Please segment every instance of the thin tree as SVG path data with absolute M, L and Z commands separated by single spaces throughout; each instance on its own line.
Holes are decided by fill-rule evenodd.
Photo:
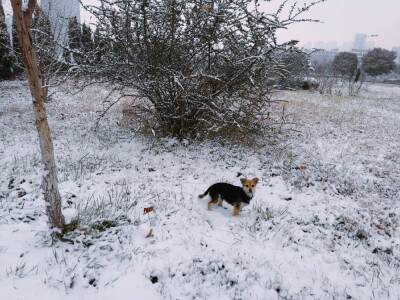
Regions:
M 42 162 L 44 166 L 44 174 L 42 180 L 42 186 L 44 193 L 44 198 L 46 202 L 46 211 L 51 225 L 62 229 L 65 225 L 65 220 L 61 210 L 61 198 L 58 187 L 57 171 L 54 156 L 53 144 L 50 129 L 48 124 L 46 110 L 44 104 L 44 96 L 41 83 L 39 76 L 38 63 L 34 47 L 32 43 L 32 39 L 31 26 L 33 13 L 37 4 L 37 0 L 29 0 L 27 7 L 23 9 L 23 0 L 10 0 L 12 7 L 18 35 L 18 39 L 21 50 L 22 58 L 27 72 L 30 89 L 33 101 L 35 120 L 39 138 Z
M 21 52 L 20 47 L 18 41 L 18 36 L 16 28 L 15 20 L 13 18 L 12 23 L 11 29 L 12 43 L 12 49 L 14 58 L 13 73 L 14 76 L 21 76 L 23 73 L 24 69 Z

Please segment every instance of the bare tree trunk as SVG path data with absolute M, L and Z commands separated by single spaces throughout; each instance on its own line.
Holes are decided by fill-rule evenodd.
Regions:
M 46 211 L 51 225 L 59 228 L 63 228 L 65 224 L 64 217 L 61 210 L 61 198 L 58 187 L 57 170 L 54 157 L 53 144 L 50 129 L 48 124 L 46 110 L 44 105 L 45 99 L 39 77 L 37 58 L 32 42 L 31 31 L 31 25 L 32 15 L 38 0 L 29 0 L 27 9 L 23 12 L 22 4 L 22 0 L 10 0 L 13 9 L 23 61 L 27 71 L 30 88 L 33 99 L 34 112 L 35 116 L 35 123 L 38 130 L 42 162 L 44 166 L 44 172 L 42 180 L 42 186 L 44 193 L 44 198 L 46 202 Z

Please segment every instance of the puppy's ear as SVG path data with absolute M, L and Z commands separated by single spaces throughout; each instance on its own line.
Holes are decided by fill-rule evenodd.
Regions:
M 256 176 L 256 178 L 253 178 L 252 180 L 256 185 L 259 181 L 259 180 Z
M 245 178 L 241 178 L 240 180 L 243 186 L 246 182 L 248 180 Z

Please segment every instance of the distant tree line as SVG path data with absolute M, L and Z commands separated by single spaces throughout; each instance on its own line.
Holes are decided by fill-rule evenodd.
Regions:
M 366 53 L 361 59 L 361 65 L 359 66 L 358 58 L 356 54 L 349 52 L 342 52 L 337 55 L 334 59 L 332 64 L 335 74 L 339 74 L 343 76 L 353 77 L 357 75 L 357 71 L 362 71 L 371 76 L 377 76 L 389 73 L 390 71 L 395 70 L 396 66 L 395 62 L 396 56 L 397 56 L 395 52 L 380 48 L 376 48 Z
M 373 77 L 375 81 L 377 76 L 384 75 L 396 70 L 397 68 L 395 61 L 396 57 L 396 52 L 380 48 L 376 48 L 369 51 L 359 59 L 355 53 L 349 52 L 341 52 L 334 57 L 333 61 L 326 60 L 314 61 L 313 64 L 314 71 L 313 76 L 317 78 L 318 84 L 317 89 L 322 93 L 332 93 L 341 94 L 344 86 L 347 86 L 348 90 L 348 94 L 352 95 L 357 94 L 360 90 L 366 75 Z

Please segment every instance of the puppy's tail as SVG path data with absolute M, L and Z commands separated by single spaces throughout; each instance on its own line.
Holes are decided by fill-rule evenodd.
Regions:
M 197 197 L 200 199 L 204 198 L 209 192 L 209 187 L 204 194 L 201 194 Z

